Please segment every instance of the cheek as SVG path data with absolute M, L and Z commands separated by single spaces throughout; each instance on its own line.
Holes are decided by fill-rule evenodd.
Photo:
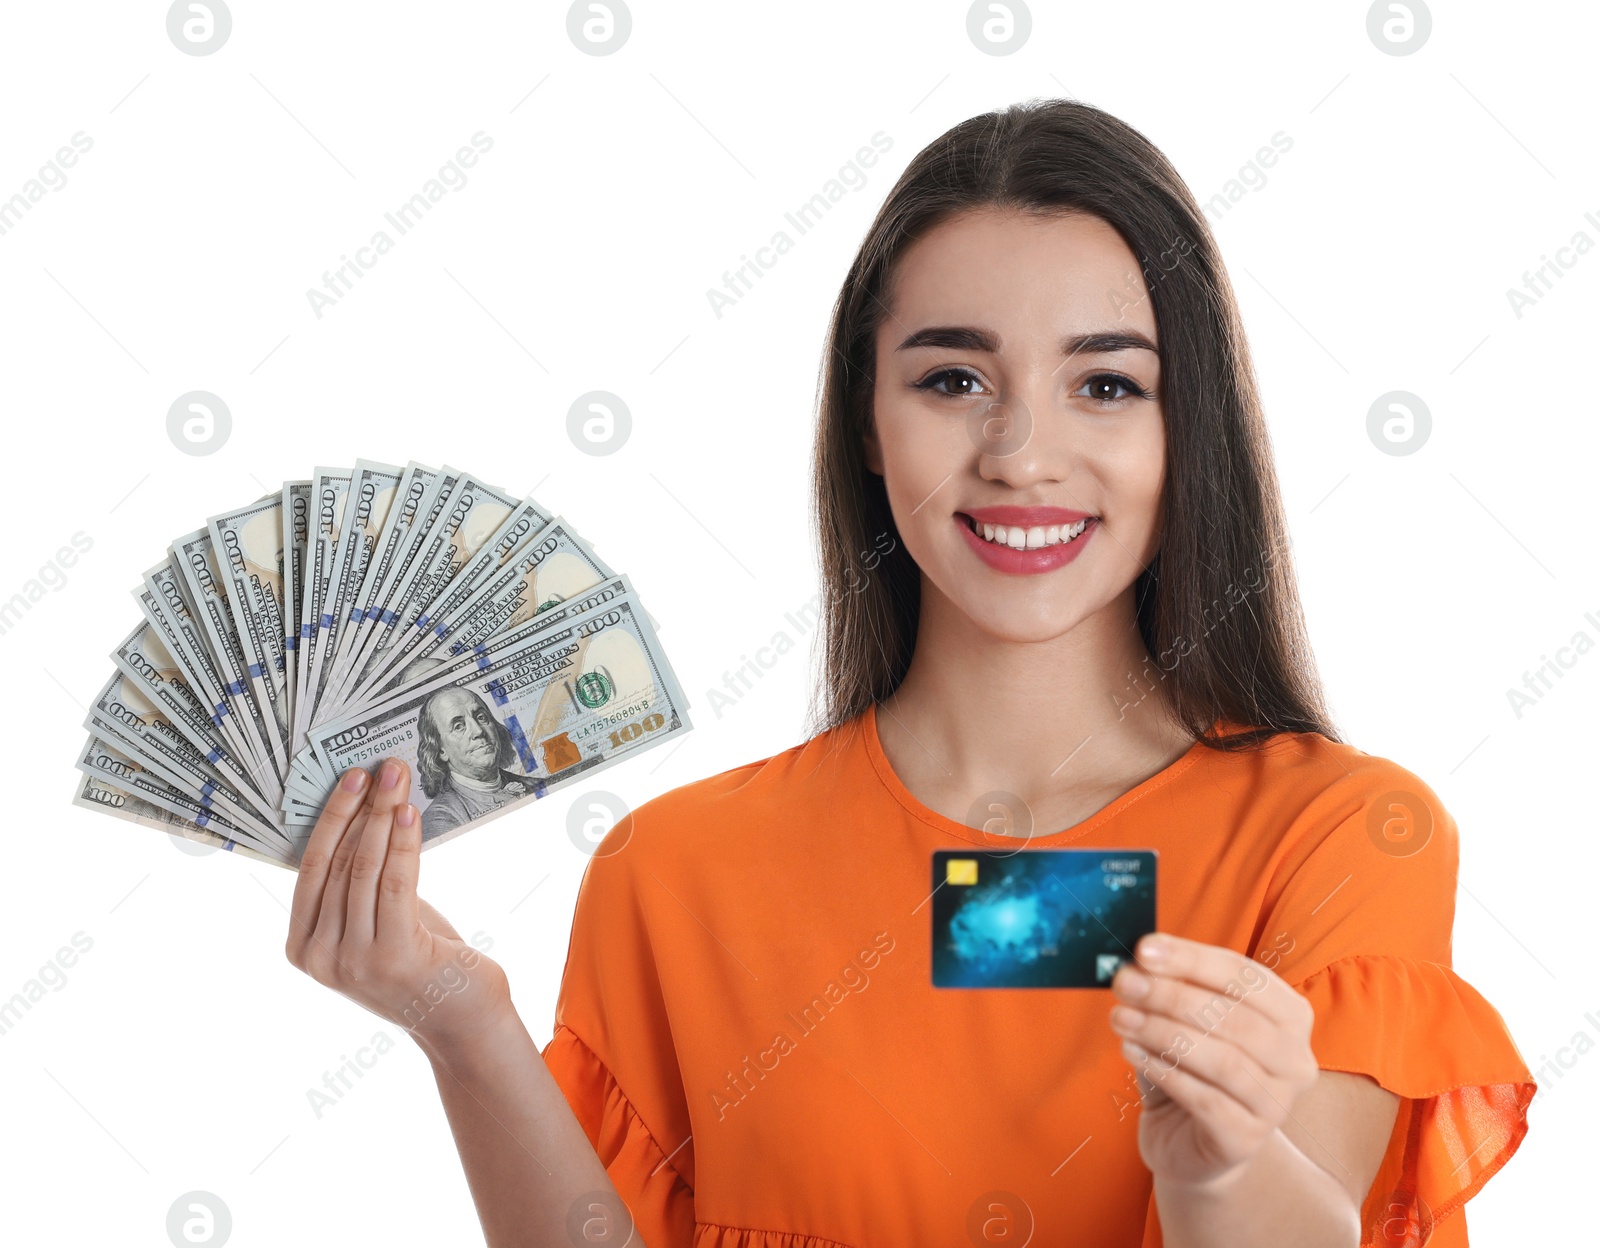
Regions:
M 1133 520 L 1137 514 L 1144 513 L 1151 522 L 1155 521 L 1165 476 L 1165 443 L 1163 428 L 1159 424 L 1121 441 L 1101 459 L 1103 481 L 1113 502 L 1120 504 L 1126 520 Z
M 897 405 L 891 401 L 877 407 L 877 427 L 886 484 L 897 523 L 903 530 L 925 524 L 937 517 L 938 508 L 920 505 L 951 475 L 963 467 L 963 448 L 970 450 L 960 417 L 927 412 L 923 409 Z

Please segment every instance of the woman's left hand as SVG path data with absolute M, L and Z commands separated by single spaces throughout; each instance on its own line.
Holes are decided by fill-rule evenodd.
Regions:
M 1155 1177 L 1185 1185 L 1207 1185 L 1236 1175 L 1287 1117 L 1294 1102 L 1317 1081 L 1319 1071 L 1310 1043 L 1314 1012 L 1308 1001 L 1267 968 L 1235 950 L 1161 933 L 1143 938 L 1135 952 L 1139 964 L 1124 963 L 1111 983 L 1117 1004 L 1111 1012 L 1111 1026 L 1147 1091 L 1138 1132 L 1141 1156 Z

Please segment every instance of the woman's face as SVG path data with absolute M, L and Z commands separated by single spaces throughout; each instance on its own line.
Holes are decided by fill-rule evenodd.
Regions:
M 875 430 L 865 441 L 867 465 L 883 477 L 899 536 L 929 584 L 985 630 L 1011 641 L 1054 639 L 1123 595 L 1157 550 L 1165 452 L 1155 320 L 1138 261 L 1119 234 L 1101 219 L 1083 214 L 1046 217 L 987 209 L 963 214 L 931 230 L 904 253 L 894 280 L 891 306 L 876 335 Z

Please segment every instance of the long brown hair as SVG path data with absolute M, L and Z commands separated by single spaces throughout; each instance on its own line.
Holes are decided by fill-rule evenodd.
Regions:
M 1129 702 L 1159 687 L 1175 720 L 1199 740 L 1223 749 L 1249 748 L 1278 732 L 1315 731 L 1337 742 L 1303 623 L 1270 444 L 1235 297 L 1211 231 L 1188 188 L 1163 154 L 1135 128 L 1078 100 L 1029 100 L 961 122 L 919 152 L 892 188 L 855 257 L 834 307 L 822 378 L 811 497 L 821 563 L 821 674 L 813 686 L 809 733 L 841 725 L 892 694 L 906 674 L 916 639 L 920 600 L 920 571 L 897 537 L 883 479 L 866 469 L 862 439 L 871 423 L 875 341 L 899 258 L 925 232 L 956 214 L 979 208 L 1095 215 L 1117 230 L 1142 265 L 1145 290 L 1154 310 L 1160 355 L 1167 459 L 1159 553 L 1134 581 L 1137 622 L 1153 665 L 1130 676 Z M 1250 731 L 1212 734 L 1218 719 Z

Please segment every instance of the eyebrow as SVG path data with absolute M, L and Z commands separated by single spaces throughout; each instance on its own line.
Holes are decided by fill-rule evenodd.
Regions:
M 984 329 L 962 326 L 931 326 L 913 332 L 895 349 L 902 350 L 930 347 L 998 353 L 1000 346 L 1000 336 Z M 1083 354 L 1103 354 L 1134 350 L 1146 350 L 1160 355 L 1155 343 L 1138 331 L 1125 330 L 1111 331 L 1102 330 L 1067 337 L 1061 341 L 1062 354 L 1067 357 Z

